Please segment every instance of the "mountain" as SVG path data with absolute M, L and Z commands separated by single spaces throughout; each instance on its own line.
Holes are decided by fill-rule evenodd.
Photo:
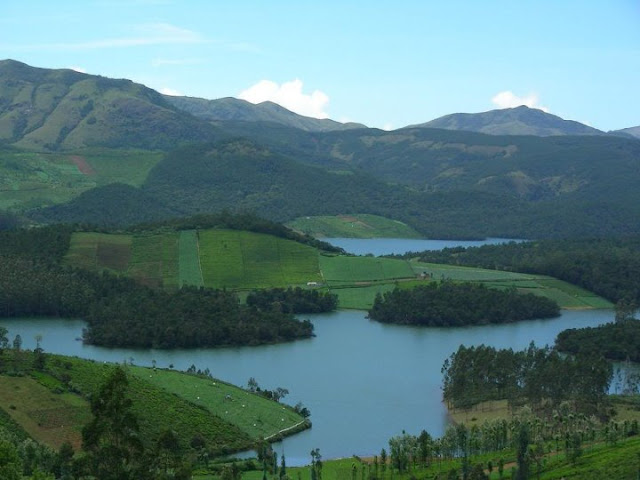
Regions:
M 267 101 L 257 104 L 253 104 L 247 101 L 230 97 L 212 100 L 199 98 L 175 96 L 164 96 L 168 103 L 199 118 L 210 121 L 272 122 L 307 131 L 321 131 L 344 130 L 362 128 L 366 128 L 364 124 L 352 123 L 342 123 L 329 119 L 317 119 L 296 114 L 275 103 Z
M 69 69 L 54 70 L 37 68 L 12 60 L 2 60 L 0 64 L 0 141 L 35 150 L 69 150 L 91 146 L 114 147 L 129 147 L 151 149 L 168 149 L 180 144 L 211 140 L 216 136 L 217 130 L 212 126 L 173 106 L 158 92 L 128 80 L 119 80 L 80 73 Z
M 615 131 L 609 133 L 628 135 L 640 139 L 640 126 L 635 126 L 637 127 L 631 127 Z
M 603 135 L 604 132 L 575 121 L 566 120 L 538 109 L 533 109 L 523 105 L 515 108 L 499 109 L 476 114 L 462 113 L 450 114 L 425 123 L 411 126 L 421 128 L 439 128 L 451 130 L 460 130 L 471 131 L 495 135 L 526 135 L 545 136 L 568 135 Z

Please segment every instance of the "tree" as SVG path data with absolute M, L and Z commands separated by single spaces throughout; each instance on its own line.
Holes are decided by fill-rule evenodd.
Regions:
M 0 477 L 4 480 L 21 480 L 22 476 L 22 470 L 18 454 L 13 444 L 5 440 L 0 440 Z
M 527 480 L 529 477 L 529 442 L 530 440 L 529 427 L 527 423 L 523 421 L 517 428 L 516 446 L 517 470 L 516 480 Z
M 144 449 L 138 434 L 138 425 L 137 420 L 131 410 L 132 401 L 126 396 L 128 385 L 128 380 L 125 371 L 119 366 L 114 369 L 98 391 L 92 398 L 90 406 L 94 419 L 82 429 L 83 449 L 88 453 L 90 473 L 101 480 L 138 480 L 146 477 L 143 458 Z
M 36 343 L 36 347 L 34 350 L 33 368 L 38 371 L 43 371 L 45 366 L 45 362 L 46 358 L 45 357 L 43 348 L 41 347 L 42 337 L 41 333 L 35 336 Z

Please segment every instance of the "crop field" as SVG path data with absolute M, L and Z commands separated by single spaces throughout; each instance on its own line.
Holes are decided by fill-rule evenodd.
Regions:
M 54 394 L 49 389 L 28 377 L 14 377 L 0 376 L 0 404 L 7 413 L 31 436 L 35 439 L 57 449 L 66 441 L 70 442 L 75 450 L 81 446 L 81 427 L 91 419 L 88 402 L 81 397 L 71 394 Z
M 301 217 L 287 224 L 290 228 L 318 237 L 375 238 L 379 237 L 394 238 L 421 238 L 420 234 L 404 223 L 375 215 L 365 214 L 356 214 L 352 215 L 322 216 Z
M 329 256 L 320 256 L 320 267 L 325 280 L 330 286 L 347 283 L 370 282 L 388 282 L 398 279 L 415 278 L 415 274 L 409 262 L 404 260 L 392 259 L 373 257 Z
M 132 254 L 127 274 L 147 285 L 156 287 L 163 286 L 173 287 L 177 286 L 178 272 L 178 233 L 167 233 L 159 235 L 144 235 L 134 236 L 132 242 Z
M 276 403 L 237 387 L 217 380 L 209 379 L 166 370 L 158 370 L 154 371 L 146 368 L 131 368 L 131 372 L 145 381 L 150 383 L 195 404 L 203 407 L 226 421 L 235 425 L 251 437 L 255 439 L 260 439 L 277 434 L 281 430 L 293 427 L 305 420 L 289 407 Z
M 200 258 L 205 286 L 215 288 L 252 288 L 273 287 L 305 284 L 309 281 L 320 281 L 317 252 L 314 248 L 291 241 L 263 234 L 249 232 L 228 230 L 208 230 L 200 232 Z
M 131 256 L 132 238 L 128 235 L 120 235 L 96 233 L 76 232 L 71 236 L 70 248 L 64 259 L 65 263 L 95 271 L 99 271 L 106 269 L 121 273 L 126 272 Z
M 200 287 L 204 285 L 202 275 L 199 254 L 199 243 L 197 231 L 193 230 L 179 232 L 178 253 L 178 286 L 189 285 Z

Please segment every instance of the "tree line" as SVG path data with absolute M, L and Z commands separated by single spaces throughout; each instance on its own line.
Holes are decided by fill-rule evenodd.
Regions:
M 492 400 L 508 399 L 511 405 L 527 404 L 535 410 L 543 411 L 558 407 L 564 401 L 571 401 L 577 411 L 590 414 L 596 414 L 606 417 L 608 404 L 607 395 L 613 372 L 612 365 L 602 357 L 582 355 L 570 356 L 560 355 L 558 351 L 549 347 L 539 348 L 532 343 L 526 350 L 515 352 L 511 349 L 497 349 L 483 345 L 476 347 L 466 347 L 462 345 L 443 363 L 443 398 L 449 405 L 458 408 L 468 408 L 481 402 Z
M 369 318 L 385 323 L 431 326 L 456 326 L 495 323 L 505 323 L 534 318 L 549 318 L 559 315 L 559 308 L 556 302 L 549 299 L 531 294 L 520 294 L 513 288 L 505 290 L 490 289 L 481 284 L 466 283 L 455 283 L 450 280 L 440 282 L 432 282 L 409 289 L 397 288 L 391 291 L 376 295 L 373 306 L 369 312 Z
M 624 300 L 640 303 L 640 236 L 636 235 L 627 237 L 553 240 L 545 240 L 465 248 L 461 247 L 443 249 L 442 251 L 430 251 L 407 253 L 406 257 L 419 257 L 421 261 L 548 275 L 582 287 L 599 295 L 613 302 Z
M 295 314 L 306 313 L 320 313 L 334 311 L 338 305 L 338 299 L 337 295 L 327 292 L 314 289 L 304 289 L 300 287 L 289 287 L 287 288 L 277 288 L 258 290 L 249 293 L 246 299 L 246 304 L 263 311 L 276 308 L 275 309 L 285 313 L 291 313 Z
M 556 339 L 556 347 L 559 351 L 574 354 L 600 355 L 610 360 L 640 362 L 640 320 L 634 319 L 628 319 L 617 322 L 606 324 L 595 327 L 590 327 L 575 329 L 568 329 L 559 333 Z

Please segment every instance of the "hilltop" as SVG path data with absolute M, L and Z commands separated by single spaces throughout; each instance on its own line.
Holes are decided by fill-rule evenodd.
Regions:
M 441 128 L 451 130 L 460 130 L 471 131 L 495 135 L 526 135 L 543 136 L 566 135 L 604 135 L 604 132 L 575 121 L 565 120 L 560 117 L 545 112 L 539 109 L 531 108 L 523 105 L 513 108 L 498 109 L 480 113 L 458 113 L 447 115 L 425 123 L 411 126 L 421 128 Z

